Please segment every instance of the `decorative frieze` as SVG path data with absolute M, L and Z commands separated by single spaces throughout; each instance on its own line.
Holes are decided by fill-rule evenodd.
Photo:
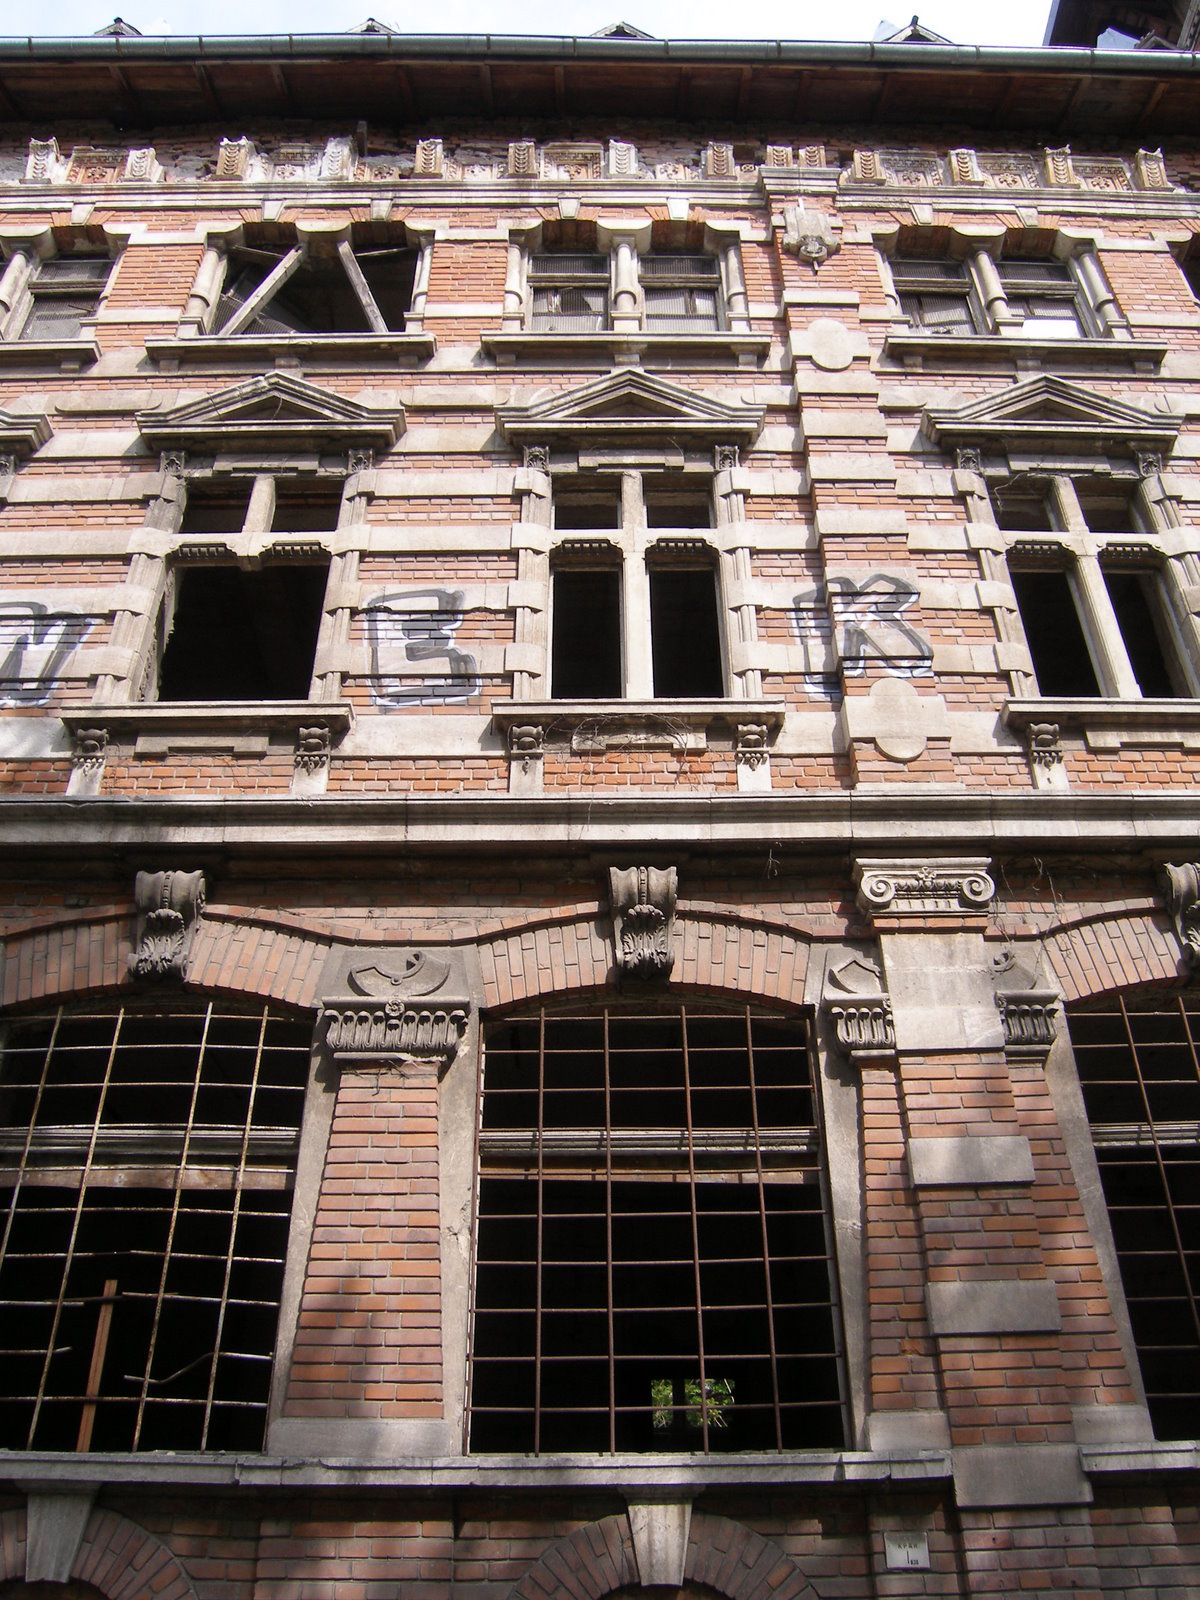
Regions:
M 324 1037 L 337 1065 L 343 1069 L 421 1064 L 445 1070 L 453 1059 L 470 1020 L 471 1002 L 461 955 L 455 949 L 389 948 L 367 953 L 361 947 L 334 952 L 322 976 Z
M 28 183 L 46 183 L 60 181 L 65 174 L 65 165 L 56 139 L 52 138 L 45 141 L 30 139 L 24 181 Z
M 1072 163 L 1076 179 L 1083 188 L 1120 193 L 1132 193 L 1135 187 L 1126 163 L 1115 157 L 1096 158 L 1092 157 L 1075 157 Z
M 1138 187 L 1145 190 L 1169 190 L 1173 187 L 1167 175 L 1161 148 L 1154 151 L 1140 149 L 1135 153 L 1134 164 Z
M 415 178 L 442 178 L 445 174 L 443 141 L 439 138 L 417 140 L 416 147 L 413 174 Z
M 1169 906 L 1183 961 L 1190 966 L 1200 964 L 1200 863 L 1192 862 L 1179 865 L 1165 864 L 1163 869 L 1169 900 Z
M 595 181 L 604 177 L 604 153 L 602 145 L 582 144 L 552 143 L 541 148 L 540 176 L 547 180 Z
M 616 960 L 619 971 L 626 976 L 647 979 L 664 979 L 669 976 L 674 960 L 672 941 L 677 892 L 677 873 L 675 868 L 659 869 L 644 866 L 625 869 L 610 868 L 610 902 L 614 929 Z
M 232 181 L 243 180 L 249 176 L 252 164 L 259 154 L 252 140 L 243 137 L 235 140 L 222 138 L 219 144 L 214 177 L 220 181 Z
M 638 175 L 639 165 L 638 147 L 631 143 L 613 140 L 608 144 L 608 176 L 616 178 L 627 178 Z
M 948 161 L 949 174 L 952 182 L 957 185 L 981 185 L 986 181 L 975 151 L 969 148 L 957 148 L 950 151 Z
M 1035 156 L 1024 154 L 988 154 L 977 156 L 980 170 L 987 185 L 1002 189 L 1037 189 L 1043 184 L 1040 164 Z
M 538 176 L 538 154 L 536 144 L 532 141 L 519 141 L 508 144 L 507 169 L 509 176 L 530 178 Z
M 129 969 L 134 976 L 145 979 L 183 978 L 197 924 L 205 905 L 205 878 L 203 872 L 160 871 L 155 873 L 138 872 L 135 882 L 135 905 L 137 914 L 134 951 L 129 958 Z
M 733 145 L 724 143 L 710 143 L 705 147 L 703 163 L 704 176 L 711 178 L 737 178 L 739 171 Z
M 989 873 L 990 862 L 985 858 L 948 858 L 931 861 L 900 859 L 860 859 L 853 865 L 860 909 L 869 916 L 885 915 L 889 918 L 922 918 L 935 915 L 985 914 L 995 894 L 995 885 Z
M 1052 187 L 1073 186 L 1078 182 L 1073 164 L 1070 146 L 1065 146 L 1057 149 L 1045 148 L 1043 176 L 1045 184 Z

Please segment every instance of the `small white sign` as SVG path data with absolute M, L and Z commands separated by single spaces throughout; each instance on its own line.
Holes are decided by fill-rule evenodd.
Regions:
M 886 1564 L 888 1570 L 930 1570 L 930 1559 L 927 1533 L 886 1532 L 884 1536 Z

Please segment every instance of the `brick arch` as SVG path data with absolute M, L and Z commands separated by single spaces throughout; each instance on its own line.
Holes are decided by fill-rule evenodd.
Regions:
M 131 908 L 122 908 L 86 919 L 70 920 L 23 929 L 4 943 L 3 1006 L 57 1003 L 99 994 L 133 994 L 126 963 L 132 948 L 134 917 Z M 332 943 L 326 939 L 283 928 L 244 922 L 223 914 L 200 919 L 190 954 L 185 988 L 189 992 L 277 1002 L 304 1009 L 316 1009 L 318 979 Z M 150 997 L 159 992 L 157 984 L 138 984 L 135 991 Z
M 692 1517 L 685 1563 L 685 1583 L 696 1584 L 729 1600 L 816 1600 L 816 1593 L 781 1547 L 736 1521 L 699 1512 Z M 624 1516 L 612 1515 L 582 1527 L 549 1547 L 510 1590 L 510 1600 L 585 1600 L 600 1600 L 619 1591 L 641 1592 L 628 1521 Z
M 1047 962 L 1067 1004 L 1104 994 L 1150 984 L 1178 984 L 1186 979 L 1178 944 L 1164 910 L 1116 910 L 1060 930 L 1044 940 Z
M 722 991 L 795 1005 L 802 1002 L 811 944 L 808 938 L 792 929 L 690 910 L 675 917 L 675 961 L 668 990 Z M 582 914 L 571 919 L 533 927 L 508 929 L 478 946 L 486 1009 L 558 995 L 611 988 L 615 979 L 612 941 L 595 915 Z
M 89 1519 L 70 1575 L 74 1581 L 89 1585 L 110 1600 L 196 1600 L 196 1592 L 187 1574 L 166 1546 L 144 1528 L 113 1511 L 95 1509 Z M 0 1584 L 25 1581 L 26 1518 L 23 1509 L 0 1514 Z

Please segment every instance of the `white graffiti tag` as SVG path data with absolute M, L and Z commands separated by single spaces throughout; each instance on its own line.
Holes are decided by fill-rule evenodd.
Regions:
M 825 697 L 837 696 L 835 664 L 840 661 L 843 676 L 862 676 L 870 663 L 876 663 L 890 676 L 911 678 L 927 675 L 932 671 L 932 645 L 903 615 L 917 603 L 918 591 L 906 580 L 884 573 L 874 573 L 861 582 L 839 576 L 793 597 L 793 626 L 804 653 L 803 680 L 808 693 Z
M 460 590 L 428 589 L 395 592 L 377 597 L 364 610 L 368 644 L 370 690 L 373 702 L 383 709 L 466 702 L 480 694 L 482 686 L 475 657 L 454 647 L 453 639 L 463 621 L 464 593 Z M 444 670 L 417 674 L 402 672 L 403 664 L 444 662 Z
M 0 602 L 0 707 L 41 706 L 49 700 L 54 684 L 67 660 L 92 628 L 94 618 L 77 614 L 51 614 L 47 606 L 35 601 Z

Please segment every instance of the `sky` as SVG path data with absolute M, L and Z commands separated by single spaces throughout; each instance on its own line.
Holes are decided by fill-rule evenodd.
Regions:
M 908 22 L 916 3 L 922 24 L 961 45 L 1040 45 L 1051 0 L 1009 0 L 1001 7 L 974 0 L 835 0 L 740 0 L 732 9 L 728 0 L 693 0 L 685 7 L 676 0 L 442 0 L 416 8 L 410 0 L 246 0 L 115 0 L 119 14 L 145 34 L 338 33 L 358 25 L 370 14 L 403 33 L 588 34 L 616 21 L 627 21 L 659 38 L 721 38 L 731 35 L 730 20 L 735 17 L 737 36 L 749 39 L 872 39 L 883 19 L 899 27 Z M 40 7 L 16 7 L 22 23 L 20 30 L 0 20 L 0 34 L 35 33 L 40 36 L 89 36 L 113 20 L 114 0 L 49 0 Z

